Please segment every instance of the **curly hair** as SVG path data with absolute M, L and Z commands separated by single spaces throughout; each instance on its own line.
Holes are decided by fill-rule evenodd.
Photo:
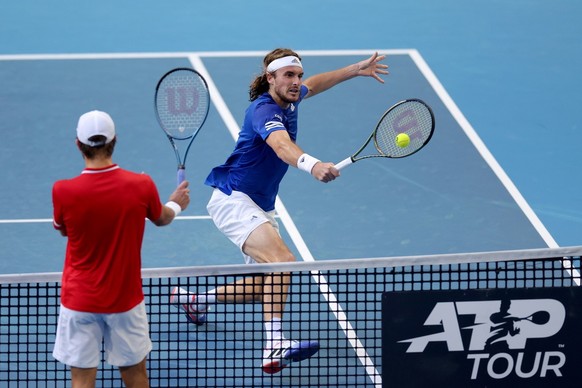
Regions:
M 301 60 L 301 57 L 297 53 L 290 49 L 286 48 L 277 48 L 270 52 L 265 56 L 263 60 L 263 64 L 261 74 L 254 79 L 249 88 L 249 97 L 250 101 L 254 101 L 262 94 L 269 90 L 269 84 L 267 80 L 267 66 L 273 61 L 280 58 L 288 56 L 295 56 Z

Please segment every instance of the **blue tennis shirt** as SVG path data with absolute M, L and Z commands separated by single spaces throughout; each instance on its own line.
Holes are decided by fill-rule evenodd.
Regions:
M 260 96 L 247 108 L 243 125 L 234 150 L 225 163 L 212 169 L 204 184 L 217 188 L 229 196 L 233 190 L 245 193 L 259 206 L 265 211 L 272 211 L 275 207 L 275 201 L 281 181 L 288 169 L 289 165 L 280 159 L 266 142 L 267 137 L 274 131 L 287 130 L 291 139 L 295 142 L 297 133 L 298 105 L 308 92 L 308 88 L 302 84 L 299 100 L 285 109 L 278 106 L 269 93 L 265 93 Z

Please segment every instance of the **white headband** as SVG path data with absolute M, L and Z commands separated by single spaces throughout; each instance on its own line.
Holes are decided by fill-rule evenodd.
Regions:
M 301 61 L 297 57 L 293 56 L 287 56 L 285 57 L 279 58 L 271 62 L 267 67 L 267 72 L 271 73 L 283 67 L 289 66 L 293 66 L 302 67 Z

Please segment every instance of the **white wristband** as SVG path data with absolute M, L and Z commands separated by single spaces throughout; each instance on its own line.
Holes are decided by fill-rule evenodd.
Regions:
M 316 163 L 320 162 L 321 161 L 317 159 L 306 153 L 304 153 L 298 158 L 297 163 L 297 168 L 306 172 L 310 174 L 313 168 Z
M 165 204 L 165 205 L 173 210 L 175 214 L 174 217 L 176 217 L 180 214 L 182 210 L 180 206 L 180 205 L 173 201 L 170 201 Z

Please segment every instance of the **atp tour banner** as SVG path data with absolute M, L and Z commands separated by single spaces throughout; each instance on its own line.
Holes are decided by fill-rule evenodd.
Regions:
M 580 287 L 553 288 L 389 292 L 382 295 L 382 365 L 383 387 L 399 388 L 426 387 L 440 388 L 501 387 L 582 387 L 582 293 Z

